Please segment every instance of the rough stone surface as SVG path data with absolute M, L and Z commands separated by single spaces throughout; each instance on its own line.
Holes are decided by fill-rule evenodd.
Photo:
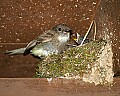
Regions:
M 99 54 L 99 57 L 95 64 L 93 65 L 91 70 L 88 74 L 84 74 L 83 77 L 83 81 L 93 83 L 95 83 L 95 85 L 102 84 L 102 85 L 106 84 L 111 85 L 113 82 L 113 78 L 114 74 L 113 69 L 113 59 L 112 61 L 113 54 L 111 44 L 107 44 L 105 47 L 104 45 L 102 49 L 101 47 L 101 54 Z
M 116 82 L 113 87 L 99 86 L 94 86 L 94 84 L 86 83 L 85 83 L 81 81 L 70 79 L 72 80 L 64 79 L 54 79 L 50 82 L 48 82 L 45 78 L 43 79 L 36 79 L 30 78 L 32 79 L 25 78 L 27 79 L 21 78 L 17 78 L 19 79 L 13 78 L 7 78 L 5 79 L 0 79 L 0 96 L 51 96 L 49 95 L 54 96 L 119 96 L 120 94 L 120 80 L 119 78 L 115 78 L 115 82 Z

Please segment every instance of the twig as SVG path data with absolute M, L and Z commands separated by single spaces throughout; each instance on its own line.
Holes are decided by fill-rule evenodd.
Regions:
M 77 47 L 77 45 L 67 44 L 68 46 Z
M 92 27 L 94 21 L 92 21 L 89 28 L 82 41 L 80 45 L 81 46 L 82 46 L 84 42 L 90 31 Z
M 96 36 L 96 22 L 94 20 L 94 24 L 95 28 L 94 27 L 95 31 L 94 29 L 94 35 L 93 39 L 95 42 Z

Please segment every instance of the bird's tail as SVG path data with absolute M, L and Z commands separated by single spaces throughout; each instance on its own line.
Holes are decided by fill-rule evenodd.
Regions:
M 21 49 L 9 50 L 11 51 L 6 51 L 5 54 L 14 55 L 16 55 L 23 54 L 25 50 L 25 48 L 19 48 Z

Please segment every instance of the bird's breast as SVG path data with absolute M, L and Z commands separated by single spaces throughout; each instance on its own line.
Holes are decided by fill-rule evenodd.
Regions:
M 63 43 L 67 43 L 65 42 L 69 41 L 70 37 L 70 34 L 68 32 L 67 34 L 63 34 L 58 36 L 58 41 Z

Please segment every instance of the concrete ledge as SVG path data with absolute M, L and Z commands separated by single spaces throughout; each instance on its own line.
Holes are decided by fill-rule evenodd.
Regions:
M 55 78 L 51 81 L 49 82 L 44 78 L 12 78 L 1 78 L 0 81 L 0 96 L 120 96 L 120 78 L 114 78 L 114 80 L 115 84 L 110 88 L 111 87 L 101 86 L 94 86 L 94 84 L 87 83 L 77 80 L 59 79 Z

